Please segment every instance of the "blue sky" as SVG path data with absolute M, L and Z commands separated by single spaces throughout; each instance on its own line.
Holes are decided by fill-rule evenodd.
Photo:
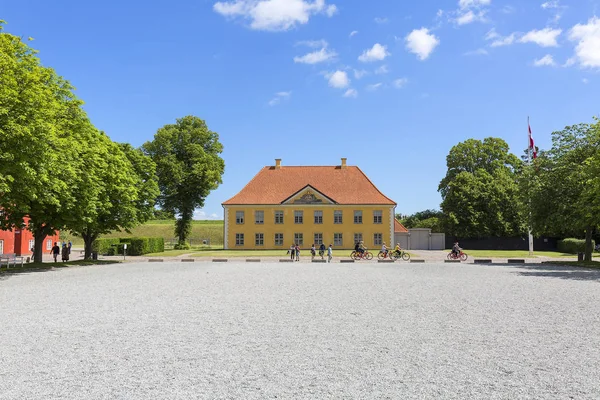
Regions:
M 283 165 L 338 165 L 342 156 L 361 168 L 384 193 L 398 203 L 397 212 L 410 213 L 439 206 L 438 183 L 446 173 L 445 158 L 452 145 L 469 138 L 500 137 L 508 142 L 513 152 L 520 155 L 527 144 L 527 118 L 529 114 L 536 144 L 542 148 L 550 146 L 550 133 L 572 123 L 589 122 L 598 114 L 600 79 L 600 0 L 456 0 L 440 1 L 344 0 L 269 0 L 141 2 L 108 0 L 101 2 L 23 0 L 0 3 L 0 19 L 7 20 L 6 32 L 36 39 L 32 43 L 45 65 L 52 67 L 74 84 L 94 124 L 116 141 L 129 142 L 137 146 L 151 139 L 158 128 L 190 113 L 206 120 L 209 127 L 220 134 L 226 167 L 222 185 L 207 198 L 204 209 L 196 211 L 197 218 L 222 218 L 221 203 L 237 193 L 262 167 L 281 157 Z

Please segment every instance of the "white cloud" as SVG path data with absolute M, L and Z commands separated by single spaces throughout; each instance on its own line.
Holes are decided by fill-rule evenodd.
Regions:
M 575 57 L 570 57 L 563 65 L 563 67 L 568 67 L 573 66 L 576 62 L 577 61 Z
M 424 60 L 428 58 L 436 47 L 439 45 L 440 41 L 434 34 L 430 34 L 428 28 L 414 29 L 410 34 L 406 36 L 405 40 L 407 49 L 411 52 L 417 55 L 420 60 Z
M 389 19 L 386 17 L 377 17 L 373 20 L 378 24 L 385 24 L 389 22 Z
M 306 46 L 312 48 L 324 48 L 328 47 L 328 43 L 326 40 L 322 39 L 320 40 L 309 40 L 299 41 L 294 45 L 299 46 Z
M 366 90 L 371 91 L 375 91 L 380 88 L 383 85 L 380 81 L 379 83 L 371 84 L 372 85 L 367 85 Z
M 487 55 L 489 54 L 487 50 L 483 48 L 480 48 L 478 49 L 464 53 L 464 55 L 468 56 L 479 55 Z
M 479 21 L 480 22 L 486 22 L 487 20 L 485 17 L 487 11 L 483 10 L 476 12 L 469 10 L 465 12 L 460 12 L 458 16 L 454 21 L 459 25 L 464 25 Z
M 338 70 L 334 72 L 326 74 L 325 76 L 328 80 L 330 86 L 335 88 L 342 89 L 348 87 L 350 83 L 350 79 L 348 77 L 347 72 Z
M 196 209 L 193 214 L 193 219 L 196 220 L 212 220 L 223 219 L 216 213 L 212 213 L 209 215 L 204 211 L 200 209 Z
M 457 11 L 449 13 L 452 15 L 456 15 L 456 19 L 449 18 L 460 26 L 476 22 L 487 22 L 485 16 L 488 10 L 485 8 L 491 4 L 491 0 L 460 0 L 458 4 L 459 8 Z M 438 10 L 438 19 L 441 15 Z
M 491 40 L 496 39 L 502 37 L 496 32 L 495 28 L 492 28 L 492 29 L 488 31 L 485 37 L 485 40 Z
M 391 54 L 387 50 L 387 46 L 384 46 L 378 43 L 376 43 L 372 48 L 364 51 L 362 55 L 358 57 L 358 60 L 362 62 L 371 62 L 384 60 L 384 59 Z
M 531 42 L 537 44 L 542 47 L 558 47 L 557 38 L 563 31 L 560 29 L 545 28 L 540 30 L 533 30 L 528 32 L 519 39 L 519 42 L 523 43 L 527 43 Z
M 354 89 L 350 88 L 344 93 L 343 97 L 351 98 L 355 98 L 358 96 L 358 92 Z
M 476 7 L 488 6 L 491 4 L 491 0 L 459 0 L 459 7 L 462 9 Z
M 215 3 L 213 7 L 214 11 L 226 17 L 233 18 L 241 18 L 250 21 L 250 28 L 255 30 L 278 31 L 284 31 L 292 28 L 299 24 L 305 24 L 309 22 L 310 17 L 316 14 L 324 14 L 331 18 L 337 11 L 337 7 L 333 4 L 326 4 L 325 0 L 316 0 L 312 1 L 306 0 L 232 0 L 230 1 L 220 1 Z
M 275 94 L 275 97 L 268 102 L 269 107 L 270 106 L 274 106 L 280 104 L 281 102 L 289 99 L 292 93 L 291 91 L 285 92 L 282 91 Z
M 337 55 L 334 51 L 330 51 L 325 48 L 320 49 L 320 50 L 306 54 L 302 56 L 298 56 L 294 57 L 294 63 L 315 64 L 334 60 Z
M 375 74 L 386 74 L 390 72 L 388 67 L 387 65 L 383 65 L 381 66 L 375 70 Z
M 552 23 L 558 23 L 560 19 L 561 19 L 564 12 L 568 7 L 567 6 L 563 6 L 561 5 L 559 0 L 553 0 L 545 2 L 541 6 L 541 8 L 548 11 L 553 12 L 554 14 L 553 18 L 548 22 Z
M 554 0 L 552 1 L 548 1 L 542 4 L 541 7 L 541 8 L 546 9 L 558 8 L 559 4 L 559 2 L 558 0 Z
M 543 57 L 539 59 L 534 60 L 533 64 L 535 67 L 548 66 L 555 66 L 556 64 L 554 60 L 552 55 L 548 54 Z
M 588 24 L 577 24 L 569 31 L 569 40 L 577 42 L 575 49 L 575 58 L 579 65 L 586 68 L 600 68 L 600 18 L 594 16 L 588 20 Z
M 352 37 L 359 33 L 359 31 L 355 31 L 357 30 L 353 31 L 349 34 L 349 37 Z
M 508 36 L 504 37 L 499 34 L 493 28 L 485 35 L 485 40 L 492 41 L 491 47 L 498 47 L 505 46 L 513 44 L 516 39 L 516 34 L 514 33 Z
M 357 69 L 353 70 L 355 79 L 360 79 L 366 75 L 368 74 L 368 72 L 364 70 L 355 70 Z
M 399 89 L 404 87 L 408 82 L 408 79 L 406 78 L 401 78 L 394 80 L 393 85 L 394 83 L 394 87 Z

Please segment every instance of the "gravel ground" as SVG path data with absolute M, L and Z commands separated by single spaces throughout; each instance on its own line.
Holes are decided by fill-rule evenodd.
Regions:
M 600 271 L 546 266 L 485 266 L 445 264 L 312 264 L 178 263 L 145 263 L 73 268 L 0 276 L 0 399 L 359 399 L 542 399 L 600 399 Z

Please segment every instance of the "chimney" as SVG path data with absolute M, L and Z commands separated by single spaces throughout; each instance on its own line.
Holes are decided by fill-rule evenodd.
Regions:
M 281 159 L 275 159 L 275 169 L 281 169 Z
M 347 163 L 346 165 L 347 158 L 341 158 L 341 169 L 346 169 L 347 167 Z

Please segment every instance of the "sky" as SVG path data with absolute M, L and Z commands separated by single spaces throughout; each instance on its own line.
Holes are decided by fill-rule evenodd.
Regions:
M 41 60 L 72 83 L 94 125 L 116 141 L 139 146 L 152 139 L 157 129 L 187 115 L 199 116 L 220 136 L 226 168 L 222 184 L 206 198 L 205 206 L 195 212 L 195 219 L 222 219 L 222 203 L 237 193 L 261 168 L 281 157 L 283 165 L 339 165 L 342 157 L 362 169 L 374 184 L 397 204 L 396 213 L 408 214 L 440 206 L 441 199 L 437 189 L 446 172 L 445 158 L 453 145 L 470 138 L 500 137 L 519 156 L 527 146 L 527 119 L 529 115 L 535 144 L 543 149 L 551 146 L 551 133 L 573 124 L 592 121 L 599 113 L 600 53 L 600 0 L 425 0 L 419 1 L 375 0 L 184 0 L 164 2 L 106 0 L 102 2 L 27 0 L 16 1 L 0 0 L 0 19 L 6 20 L 5 32 L 31 38 Z

